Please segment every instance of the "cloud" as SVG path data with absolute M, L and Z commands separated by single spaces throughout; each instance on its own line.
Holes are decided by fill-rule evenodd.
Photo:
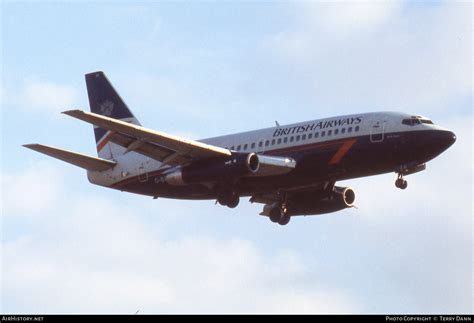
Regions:
M 12 216 L 29 217 L 48 213 L 47 211 L 54 209 L 55 205 L 58 201 L 61 190 L 62 174 L 52 167 L 40 163 L 36 163 L 25 166 L 28 167 L 24 171 L 8 174 L 2 174 L 1 178 L 2 194 L 2 209 L 5 216 Z
M 132 110 L 136 111 L 137 117 L 143 116 L 144 120 L 149 127 L 158 128 L 163 131 L 177 135 L 175 124 L 165 121 L 179 118 L 180 122 L 187 124 L 187 131 L 180 131 L 185 137 L 194 139 L 205 138 L 218 135 L 221 130 L 220 124 L 237 118 L 240 114 L 239 109 L 243 104 L 239 102 L 238 95 L 234 93 L 235 89 L 229 87 L 217 92 L 215 91 L 218 81 L 213 78 L 203 81 L 206 85 L 193 83 L 192 76 L 184 76 L 180 78 L 175 75 L 164 75 L 148 73 L 129 73 L 125 75 L 111 76 L 113 84 L 117 84 L 117 89 Z M 206 123 L 206 127 L 202 127 L 202 123 Z M 225 106 L 225 113 L 222 107 Z M 229 126 L 235 125 L 232 122 Z
M 47 81 L 27 80 L 24 87 L 22 98 L 27 108 L 34 110 L 50 112 L 61 112 L 75 106 L 78 100 L 78 95 L 75 89 L 71 87 Z
M 371 2 L 361 1 L 357 1 L 349 2 L 339 1 L 339 3 L 335 2 L 331 4 L 327 3 L 308 3 L 304 4 L 307 22 L 314 32 L 318 31 L 339 37 L 347 37 L 357 33 L 366 32 L 379 28 L 384 23 L 397 14 L 401 6 L 401 2 L 389 1 L 375 1 Z
M 375 2 L 354 1 L 349 3 L 336 1 L 331 3 L 313 2 L 296 5 L 294 25 L 289 24 L 287 28 L 275 34 L 269 44 L 282 54 L 284 58 L 290 61 L 298 60 L 304 64 L 314 63 L 316 59 L 315 54 L 320 54 L 329 49 L 327 45 L 338 45 L 350 43 L 350 37 L 358 38 L 362 35 L 369 34 L 379 29 L 388 21 L 396 16 L 402 4 L 398 2 Z
M 372 3 L 334 4 L 319 3 L 301 6 L 297 11 L 294 23 L 274 34 L 267 44 L 277 62 L 284 62 L 287 67 L 286 73 L 304 85 L 300 91 L 304 91 L 321 110 L 326 106 L 352 110 L 356 107 L 373 110 L 386 109 L 390 110 L 397 109 L 408 111 L 415 108 L 427 111 L 451 109 L 453 101 L 471 95 L 472 52 L 471 45 L 471 5 L 467 3 L 443 3 L 435 5 L 414 4 L 410 10 L 403 10 L 409 5 L 395 2 Z
M 270 256 L 264 256 L 252 242 L 236 238 L 218 239 L 210 237 L 192 235 L 171 239 L 165 238 L 156 230 L 145 225 L 134 210 L 135 206 L 118 205 L 106 199 L 78 196 L 73 200 L 63 201 L 68 204 L 68 212 L 37 226 L 34 233 L 3 243 L 3 258 L 8 265 L 3 269 L 2 282 L 3 309 L 7 311 L 52 313 L 71 312 L 133 313 L 139 309 L 141 313 L 171 313 L 288 312 L 333 313 L 357 311 L 357 304 L 332 288 L 323 288 L 316 282 L 307 285 L 304 281 L 308 269 L 300 257 L 290 250 L 281 250 Z

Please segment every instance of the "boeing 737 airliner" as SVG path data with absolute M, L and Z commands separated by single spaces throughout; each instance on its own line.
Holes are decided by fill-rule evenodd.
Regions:
M 354 206 L 355 194 L 352 188 L 336 186 L 336 181 L 391 172 L 398 174 L 395 184 L 400 189 L 408 188 L 404 176 L 426 169 L 426 163 L 440 154 L 453 144 L 456 138 L 454 133 L 435 124 L 429 119 L 421 116 L 395 112 L 364 113 L 334 117 L 275 127 L 195 141 L 152 130 L 142 126 L 115 90 L 102 71 L 85 75 L 91 113 L 74 109 L 63 113 L 93 125 L 98 155 L 94 157 L 39 144 L 27 144 L 26 147 L 86 169 L 89 181 L 94 184 L 123 191 L 157 197 L 181 199 L 212 199 L 223 205 L 233 208 L 237 206 L 241 196 L 249 196 L 251 202 L 264 204 L 262 215 L 281 225 L 288 224 L 292 216 L 330 213 Z

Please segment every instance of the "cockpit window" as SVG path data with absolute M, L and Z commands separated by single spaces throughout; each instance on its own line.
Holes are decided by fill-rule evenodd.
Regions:
M 421 124 L 434 124 L 432 121 L 426 118 L 419 116 L 412 116 L 411 118 L 402 120 L 402 124 L 406 125 L 413 126 Z
M 406 125 L 411 126 L 417 125 L 421 123 L 418 119 L 403 119 L 402 122 L 402 124 Z
M 434 124 L 431 120 L 427 119 L 421 119 L 420 121 L 424 124 Z

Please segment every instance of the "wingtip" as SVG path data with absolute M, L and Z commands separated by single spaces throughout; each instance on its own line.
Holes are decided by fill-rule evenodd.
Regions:
M 40 144 L 35 143 L 33 144 L 23 144 L 22 146 L 26 148 L 30 148 L 30 149 L 39 145 Z
M 73 109 L 71 110 L 67 110 L 60 113 L 67 115 L 72 116 L 79 114 L 84 112 L 83 111 L 79 109 Z
M 26 144 L 22 145 L 23 147 L 36 151 L 40 151 L 42 147 L 42 145 L 37 143 L 32 143 L 34 144 Z

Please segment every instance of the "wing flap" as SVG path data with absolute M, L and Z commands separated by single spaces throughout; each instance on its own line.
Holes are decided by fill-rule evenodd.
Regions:
M 231 152 L 227 149 L 191 140 L 184 139 L 179 137 L 156 131 L 115 119 L 93 113 L 86 112 L 81 110 L 71 110 L 63 112 L 65 114 L 113 132 L 125 135 L 137 140 L 159 146 L 161 150 L 166 149 L 175 153 L 175 152 L 189 160 L 197 158 L 202 158 L 222 156 L 230 156 Z M 118 144 L 121 139 L 116 138 Z M 158 161 L 162 161 L 161 157 L 158 157 Z M 153 149 L 149 145 L 148 148 Z M 133 149 L 134 151 L 139 149 Z
M 114 167 L 116 163 L 112 161 L 90 156 L 65 150 L 49 146 L 38 144 L 25 144 L 24 147 L 28 148 L 47 155 L 61 160 L 79 167 L 83 168 L 87 170 L 98 171 L 103 171 Z

